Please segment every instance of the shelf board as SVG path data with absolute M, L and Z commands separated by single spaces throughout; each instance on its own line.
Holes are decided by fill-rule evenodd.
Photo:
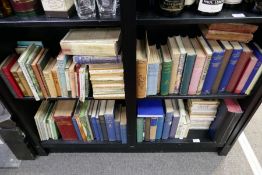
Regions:
M 222 94 L 217 94 L 201 95 L 176 95 L 178 94 L 164 95 L 166 96 L 160 95 L 148 96 L 145 98 L 154 98 L 171 99 L 219 99 L 232 98 L 237 99 L 246 98 L 247 96 L 248 95 L 238 94 L 224 93 Z
M 70 97 L 57 97 L 53 98 L 49 98 L 45 99 L 46 98 L 42 98 L 39 100 L 51 100 L 49 101 L 56 100 L 75 100 L 80 98 L 78 97 L 74 98 Z M 96 99 L 93 97 L 87 97 L 84 99 L 91 100 L 125 100 L 123 99 L 110 99 L 112 98 L 108 99 L 110 98 L 106 99 Z M 15 98 L 18 100 L 35 100 L 35 98 L 33 97 L 25 97 L 21 98 Z
M 74 16 L 68 19 L 66 18 L 49 18 L 44 15 L 39 15 L 41 16 L 31 17 L 22 17 L 12 16 L 0 19 L 0 26 L 3 27 L 69 27 L 84 26 L 89 27 L 94 26 L 120 26 L 120 18 L 118 15 L 116 18 L 112 19 L 98 19 L 100 18 L 94 19 L 81 19 L 77 16 Z
M 261 23 L 262 21 L 262 16 L 251 11 L 247 11 L 243 8 L 237 9 L 230 9 L 224 8 L 218 15 L 210 16 L 206 16 L 199 14 L 196 7 L 194 8 L 187 8 L 182 11 L 182 13 L 174 17 L 165 17 L 160 15 L 153 11 L 139 12 L 137 12 L 137 16 L 136 21 L 137 21 L 137 25 L 165 25 L 186 24 L 205 24 L 212 23 L 217 22 L 215 23 L 231 22 L 238 23 L 236 22 L 245 23 Z M 244 17 L 233 17 L 232 14 L 243 14 L 246 16 Z

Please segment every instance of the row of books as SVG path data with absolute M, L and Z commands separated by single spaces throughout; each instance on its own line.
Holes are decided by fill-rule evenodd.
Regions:
M 82 102 L 89 96 L 89 91 L 92 84 L 93 97 L 98 99 L 105 98 L 109 99 L 112 98 L 122 99 L 125 97 L 124 86 L 124 82 L 122 58 L 116 52 L 119 30 L 106 31 L 105 29 L 89 30 L 85 30 L 70 30 L 61 43 L 62 52 L 55 58 L 52 57 L 49 49 L 43 47 L 43 43 L 38 41 L 18 41 L 16 50 L 17 54 L 13 54 L 7 57 L 2 63 L 0 67 L 0 74 L 10 90 L 14 97 L 19 98 L 26 96 L 34 96 L 35 100 L 40 100 L 42 98 L 55 98 L 60 96 L 65 97 L 79 97 Z M 97 43 L 93 45 L 94 39 L 95 36 Z M 88 53 L 93 55 L 85 55 Z M 91 86 L 89 80 L 91 80 Z
M 88 142 L 93 141 L 117 141 L 123 144 L 127 143 L 127 131 L 126 107 L 120 104 L 116 104 L 114 100 L 93 100 L 82 102 L 74 100 L 59 100 L 55 102 L 43 101 L 34 117 L 40 138 L 42 141 L 51 139 L 58 140 L 61 134 L 62 140 L 76 140 Z
M 166 45 L 160 45 L 159 48 L 155 45 L 148 45 L 148 40 L 137 40 L 137 98 L 143 98 L 150 95 L 162 94 L 161 95 L 175 94 L 186 95 L 226 93 L 225 92 L 240 94 L 249 94 L 253 88 L 261 74 L 262 68 L 262 50 L 259 45 L 254 42 L 248 45 L 244 43 L 225 41 L 207 40 L 202 36 L 194 38 L 176 36 L 172 37 L 168 37 Z
M 183 139 L 187 138 L 190 130 L 208 130 L 211 139 L 219 143 L 225 143 L 233 130 L 234 127 L 240 118 L 243 112 L 240 106 L 237 101 L 230 99 L 226 99 L 220 102 L 216 100 L 209 100 L 191 99 L 185 102 L 181 99 L 176 100 L 166 99 L 164 101 L 160 100 L 152 99 L 144 99 L 138 101 L 137 112 L 137 142 L 162 140 L 171 139 Z

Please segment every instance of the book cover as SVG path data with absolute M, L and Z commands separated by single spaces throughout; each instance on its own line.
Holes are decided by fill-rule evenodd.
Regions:
M 183 43 L 187 54 L 185 58 L 184 69 L 182 76 L 181 86 L 180 89 L 180 93 L 181 95 L 185 95 L 188 94 L 189 84 L 190 82 L 193 69 L 195 63 L 196 55 L 195 51 L 193 47 L 189 38 L 190 37 L 182 37 L 182 41 Z
M 233 92 L 234 88 L 235 90 L 236 85 L 238 82 L 244 70 L 244 69 L 248 62 L 252 53 L 252 52 L 246 44 L 241 43 L 241 45 L 243 49 L 243 51 L 240 56 L 239 60 L 236 65 L 231 77 L 227 86 L 226 89 L 227 92 Z
M 224 57 L 222 59 L 221 65 L 216 78 L 213 85 L 211 90 L 212 94 L 216 94 L 218 91 L 219 85 L 222 79 L 227 66 L 233 51 L 233 48 L 231 44 L 229 43 L 231 42 L 225 41 L 219 41 L 219 43 L 225 51 Z
M 75 77 L 75 67 L 76 63 L 72 62 L 72 63 L 69 68 L 69 76 L 70 82 L 69 80 L 70 84 L 71 92 L 71 97 L 74 98 L 76 97 L 76 92 Z
M 239 43 L 237 42 L 231 42 L 232 47 L 233 45 L 233 50 L 231 55 L 229 59 L 229 61 L 227 65 L 222 78 L 218 89 L 218 92 L 224 92 L 227 86 L 234 71 L 235 67 L 237 63 L 240 58 L 241 52 L 242 54 L 243 49 Z
M 105 100 L 101 100 L 100 104 L 99 115 L 98 113 L 99 119 L 99 121 L 101 126 L 103 137 L 105 141 L 108 141 L 108 135 L 106 125 L 105 119 L 104 117 L 106 106 L 107 101 Z
M 107 130 L 108 136 L 109 141 L 116 141 L 116 137 L 114 121 L 114 112 L 115 100 L 108 100 L 106 106 L 106 110 L 104 115 L 106 123 Z
M 77 64 L 100 64 L 113 63 L 117 64 L 118 63 L 122 63 L 122 60 L 121 55 L 109 57 L 99 57 L 91 55 L 74 55 L 73 57 L 73 61 Z
M 79 117 L 81 123 L 84 129 L 86 136 L 87 141 L 92 141 L 92 131 L 90 129 L 90 124 L 88 118 L 86 117 L 89 109 L 90 103 L 90 101 L 87 101 L 83 102 L 83 103 L 79 101 L 79 103 L 82 103 L 82 104 Z
M 172 122 L 172 123 L 169 136 L 171 138 L 175 138 L 176 133 L 180 119 L 180 115 L 179 111 L 178 102 L 176 99 L 172 99 L 172 103 L 174 111 L 172 117 L 173 117 Z
M 115 120 L 114 118 L 115 122 L 115 129 L 116 137 L 116 141 L 121 141 L 120 125 L 121 115 L 122 106 L 120 105 L 116 107 L 115 114 Z
M 92 110 L 91 119 L 92 127 L 94 134 L 95 137 L 97 141 L 98 141 L 102 140 L 100 139 L 100 135 L 98 130 L 97 119 L 96 121 L 96 116 L 98 105 L 98 100 L 95 100 L 94 103 Z
M 153 117 L 151 118 L 150 119 L 150 129 L 149 134 L 150 132 L 150 139 L 149 137 L 150 141 L 155 141 L 156 137 L 157 127 L 157 122 L 158 118 Z
M 142 100 L 138 100 L 137 105 L 137 117 L 163 117 L 164 113 L 163 104 L 162 105 L 162 100 L 158 99 L 140 99 Z
M 81 65 L 80 69 L 79 70 L 79 88 L 80 86 L 79 100 L 83 102 L 85 101 L 85 94 L 86 96 L 85 89 L 86 91 L 85 85 L 86 85 L 85 81 L 86 65 Z
M 144 138 L 143 137 L 144 123 L 144 118 L 137 118 L 137 142 L 139 143 L 143 142 Z
M 210 45 L 213 52 L 212 57 L 210 61 L 210 63 L 204 84 L 202 89 L 202 93 L 205 94 L 209 94 L 211 93 L 211 89 L 214 82 L 219 71 L 222 60 L 223 57 L 225 52 L 218 43 L 217 41 L 213 40 L 208 40 L 208 42 Z
M 165 115 L 164 119 L 165 117 L 164 123 L 162 137 L 162 139 L 168 139 L 170 132 L 170 130 L 172 123 L 173 116 L 174 110 L 173 108 L 171 99 L 167 99 L 163 100 L 165 101 Z
M 186 113 L 184 103 L 182 99 L 178 99 L 177 102 L 178 102 L 178 106 L 179 110 L 180 118 L 177 128 L 175 136 L 175 138 L 179 138 L 179 139 L 183 138 L 184 134 L 183 136 L 183 130 L 184 124 L 186 121 Z
M 244 86 L 242 90 L 241 89 L 241 94 L 244 94 L 247 90 L 251 83 L 261 66 L 262 62 L 262 49 L 260 47 L 257 43 L 252 43 L 251 46 L 252 50 L 253 48 L 253 53 L 257 58 L 258 60 L 256 64 Z
M 192 73 L 191 79 L 189 84 L 188 93 L 190 95 L 194 95 L 198 92 L 197 91 L 201 76 L 207 56 L 204 54 L 203 50 L 200 45 L 196 38 L 192 38 L 191 41 L 192 44 L 196 52 L 196 57 L 195 62 Z
M 69 72 L 69 68 L 71 64 L 73 61 L 70 59 L 68 59 L 66 63 L 65 70 L 66 85 L 67 90 L 68 92 L 68 96 L 71 97 L 72 97 L 71 92 L 71 87 L 70 82 L 71 84 L 70 80 L 69 75 L 70 77 Z
M 172 66 L 172 60 L 167 45 L 161 45 L 161 54 L 163 62 L 162 61 L 162 66 L 161 81 L 160 94 L 163 95 L 168 95 L 169 91 L 169 87 L 171 74 Z
M 28 96 L 33 96 L 32 92 L 26 79 L 24 75 L 20 66 L 19 67 L 17 71 L 17 74 L 23 86 L 24 87 L 26 92 L 27 92 Z
M 156 139 L 158 140 L 162 138 L 163 129 L 164 123 L 164 117 L 158 117 L 157 120 L 157 124 Z
M 127 124 L 126 111 L 126 107 L 122 107 L 121 112 L 120 124 L 120 128 L 121 140 L 122 144 L 127 144 Z

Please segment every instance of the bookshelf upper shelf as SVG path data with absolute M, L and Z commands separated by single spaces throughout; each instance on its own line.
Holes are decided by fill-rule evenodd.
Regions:
M 180 15 L 173 17 L 165 17 L 161 16 L 156 13 L 151 11 L 149 12 L 138 12 L 136 17 L 137 25 L 165 25 L 186 24 L 205 24 L 212 23 L 216 22 L 217 23 L 230 22 L 253 23 L 262 23 L 262 15 L 257 14 L 253 12 L 249 11 L 234 9 L 227 9 L 225 8 L 224 10 L 217 15 L 211 16 L 205 16 L 200 14 L 195 10 L 189 9 L 185 9 Z M 238 17 L 232 17 L 234 16 L 240 16 Z
M 94 19 L 80 19 L 76 16 L 73 17 L 68 19 L 62 18 L 49 18 L 44 15 L 39 15 L 41 16 L 22 18 L 23 17 L 12 16 L 0 19 L 0 27 L 70 27 L 85 26 L 89 27 L 90 26 L 96 27 L 103 26 L 120 26 L 120 18 L 118 15 L 116 18 L 112 19 L 98 19 L 100 18 Z

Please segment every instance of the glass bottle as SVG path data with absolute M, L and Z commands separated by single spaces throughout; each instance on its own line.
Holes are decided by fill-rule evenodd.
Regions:
M 222 9 L 223 8 L 224 0 L 199 0 L 198 5 L 198 10 L 201 14 L 206 15 L 215 15 L 219 13 Z
M 79 17 L 79 18 L 84 19 L 94 18 L 96 17 L 95 0 L 74 0 L 76 8 L 77 13 Z
M 98 11 L 100 18 L 114 18 L 116 15 L 117 0 L 96 0 L 98 8 Z
M 159 0 L 158 6 L 160 10 L 161 13 L 166 16 L 173 16 L 178 14 L 183 10 L 185 1 L 183 0 Z

